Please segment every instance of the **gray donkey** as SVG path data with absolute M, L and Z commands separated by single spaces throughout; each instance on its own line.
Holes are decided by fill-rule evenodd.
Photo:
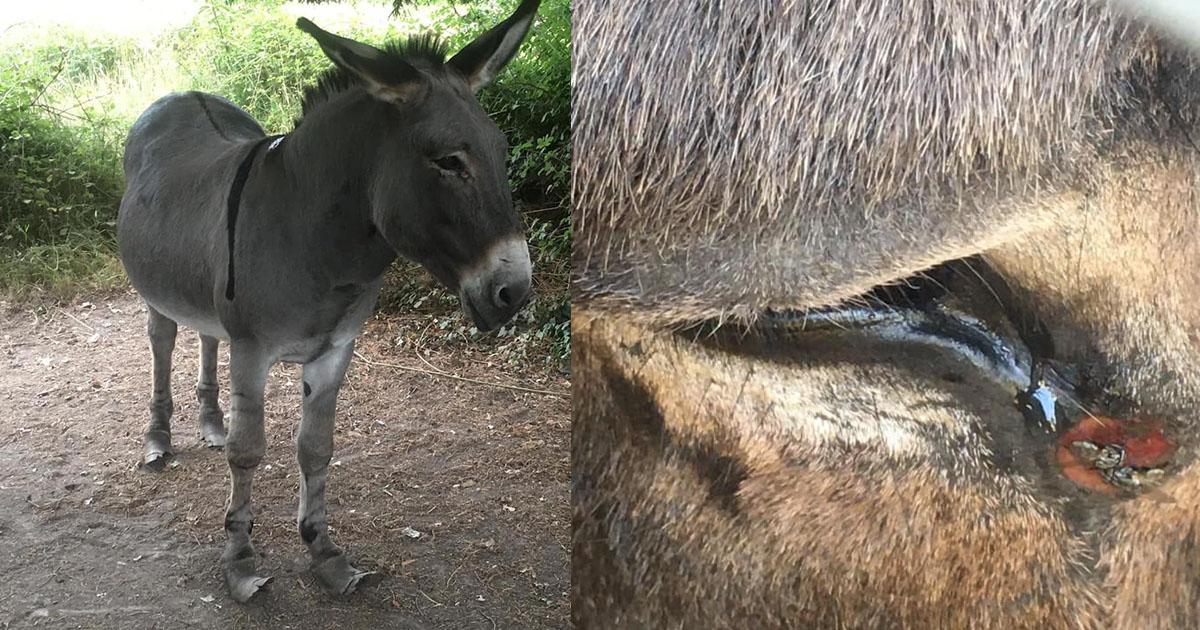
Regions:
M 532 22 L 539 0 L 524 0 L 513 14 L 450 58 L 435 38 L 421 37 L 380 49 L 328 33 L 304 18 L 296 26 L 312 36 L 335 65 L 306 95 L 302 118 L 292 133 L 271 139 L 248 114 L 223 98 L 194 91 L 160 98 L 134 123 L 127 140 L 124 165 L 127 186 L 119 211 L 118 239 L 125 270 L 147 305 L 153 364 L 153 402 L 145 442 L 144 464 L 159 469 L 171 452 L 171 359 L 178 323 L 190 326 L 201 334 L 201 365 L 197 386 L 203 439 L 211 446 L 225 446 L 232 478 L 225 522 L 227 544 L 222 557 L 226 582 L 234 599 L 244 603 L 270 579 L 256 575 L 250 500 L 253 473 L 264 454 L 263 396 L 269 367 L 281 361 L 303 364 L 303 405 L 297 440 L 300 472 L 299 531 L 311 551 L 313 572 L 324 587 L 337 594 L 349 593 L 367 573 L 354 567 L 328 536 L 324 493 L 333 437 L 336 396 L 353 353 L 354 341 L 377 299 L 384 270 L 399 255 L 420 263 L 444 285 L 458 292 L 465 313 L 484 331 L 508 321 L 529 299 L 531 264 L 520 218 L 513 208 L 505 170 L 506 139 L 473 97 L 514 55 Z M 215 376 L 219 338 L 230 342 L 232 420 L 226 438 Z

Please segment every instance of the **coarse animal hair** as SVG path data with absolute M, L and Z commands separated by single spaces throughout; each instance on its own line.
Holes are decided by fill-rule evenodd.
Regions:
M 919 251 L 959 249 L 1012 218 L 993 206 L 1006 199 L 1054 192 L 1087 179 L 1099 153 L 1119 136 L 1169 134 L 1196 119 L 1188 90 L 1194 69 L 1189 58 L 1163 46 L 1153 33 L 1091 1 L 908 2 L 860 1 L 732 4 L 705 0 L 660 6 L 624 0 L 580 2 L 575 14 L 574 205 L 577 230 L 575 268 L 578 299 L 669 308 L 679 318 L 749 313 L 766 306 L 815 305 L 832 298 L 829 290 L 853 283 L 855 291 L 909 274 Z M 855 275 L 846 261 L 867 261 L 872 273 Z M 829 237 L 852 235 L 854 241 L 829 251 Z

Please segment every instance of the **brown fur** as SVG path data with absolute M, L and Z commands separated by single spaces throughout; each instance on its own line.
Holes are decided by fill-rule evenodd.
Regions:
M 582 627 L 1192 627 L 1200 614 L 1200 467 L 1195 461 L 1195 411 L 1200 402 L 1200 220 L 1196 188 L 1200 156 L 1191 140 L 1197 91 L 1190 58 L 1102 9 L 1084 3 L 903 3 L 903 16 L 883 12 L 897 3 L 671 3 L 667 9 L 626 0 L 576 3 L 576 311 L 574 317 L 574 616 Z M 1182 449 L 1162 493 L 1107 500 L 1071 486 L 1053 465 L 1047 445 L 1026 434 L 1009 396 L 948 355 L 868 341 L 772 340 L 730 333 L 711 338 L 670 331 L 699 320 L 751 322 L 766 307 L 806 308 L 831 304 L 941 262 L 979 254 L 997 270 L 1020 305 L 1046 322 L 1061 360 L 1094 367 L 1106 390 L 1131 415 L 1160 418 Z
M 808 306 L 847 296 L 989 241 L 997 232 L 1025 229 L 1027 206 L 1090 183 L 1094 166 L 1114 144 L 1130 136 L 1183 139 L 1176 122 L 1192 120 L 1192 66 L 1148 34 L 1089 2 L 885 2 L 724 4 L 698 1 L 654 5 L 630 0 L 588 0 L 576 6 L 573 122 L 577 289 L 582 297 L 611 304 L 667 308 L 683 317 L 746 314 L 765 306 Z

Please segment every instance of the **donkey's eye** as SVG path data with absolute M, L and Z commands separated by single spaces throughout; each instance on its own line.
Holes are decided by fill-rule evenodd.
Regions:
M 440 169 L 460 174 L 466 171 L 466 166 L 462 159 L 455 155 L 448 155 L 434 160 L 434 162 Z

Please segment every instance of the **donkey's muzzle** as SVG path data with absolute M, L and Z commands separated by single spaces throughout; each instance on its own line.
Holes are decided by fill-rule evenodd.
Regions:
M 531 264 L 527 245 L 523 238 L 517 236 L 497 243 L 482 256 L 471 271 L 463 276 L 460 297 L 464 310 L 478 329 L 485 331 L 499 327 L 511 319 L 529 300 L 531 293 Z

